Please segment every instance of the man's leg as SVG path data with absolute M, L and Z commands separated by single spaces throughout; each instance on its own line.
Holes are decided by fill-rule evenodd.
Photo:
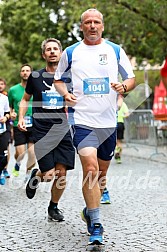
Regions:
M 120 150 L 120 155 L 122 152 L 122 140 L 121 139 L 117 139 L 117 141 L 116 148 L 117 146 Z
M 103 159 L 98 159 L 99 169 L 99 185 L 101 192 L 101 199 L 100 203 L 103 204 L 109 204 L 111 203 L 110 199 L 109 192 L 107 189 L 106 184 L 106 179 L 108 168 L 110 164 L 110 159 L 109 161 L 101 160 Z
M 8 143 L 8 148 L 7 149 L 8 153 L 7 158 L 7 163 L 3 170 L 3 175 L 4 173 L 5 178 L 10 178 L 10 174 L 8 172 L 7 167 L 8 169 L 8 165 L 10 158 L 10 150 L 9 145 Z
M 0 178 L 3 179 L 5 182 L 5 179 L 10 177 L 10 176 L 5 168 L 6 168 L 7 164 L 8 164 L 9 152 L 8 134 L 8 132 L 7 131 L 5 132 L 1 135 L 0 136 L 0 171 L 1 175 L 3 172 L 3 176 Z M 6 174 L 5 172 L 6 170 Z
M 101 159 L 98 158 L 99 172 L 99 184 L 101 192 L 101 195 L 106 187 L 106 177 L 109 165 L 110 165 L 110 159 L 109 161 L 105 161 Z
M 121 163 L 122 146 L 122 140 L 124 137 L 124 124 L 122 123 L 118 123 L 117 134 L 117 139 L 115 153 L 115 157 L 116 161 L 118 164 Z
M 51 193 L 51 201 L 54 201 L 52 202 L 58 203 L 58 202 L 62 195 L 64 191 L 66 184 L 66 166 L 65 166 L 62 164 L 57 164 L 55 170 L 55 179 L 52 186 Z
M 58 203 L 64 191 L 66 184 L 66 168 L 65 166 L 61 164 L 57 164 L 56 167 L 46 172 L 42 173 L 41 174 L 41 170 L 35 169 L 32 171 L 31 175 L 26 187 L 26 193 L 28 198 L 31 199 L 35 196 L 36 190 L 39 184 L 39 182 L 49 182 L 54 178 L 55 178 L 51 189 L 51 198 L 50 203 L 48 209 L 48 219 L 51 220 L 57 221 L 61 221 L 65 218 L 64 217 L 61 212 L 58 208 Z
M 32 143 L 28 143 L 28 148 L 27 150 L 28 154 L 27 152 L 28 156 L 26 168 L 26 172 L 30 171 L 35 165 L 36 161 L 36 159 L 34 149 L 34 144 Z
M 115 150 L 115 159 L 118 164 L 122 163 L 121 162 L 122 147 L 122 143 L 120 139 L 117 139 L 117 142 Z
M 83 183 L 82 188 L 83 194 L 86 204 L 88 208 L 94 208 L 99 207 L 101 194 L 98 182 L 99 168 L 97 160 L 97 151 L 95 148 L 91 147 L 87 147 L 79 151 L 79 156 L 82 164 L 83 172 Z
M 5 179 L 6 179 L 4 175 L 2 175 L 2 172 L 7 163 L 7 157 L 8 153 L 7 150 L 7 146 L 4 145 L 3 141 L 0 141 L 1 146 L 0 153 L 0 185 L 4 185 L 6 181 Z M 6 150 L 3 148 L 6 147 Z
M 26 183 L 27 181 L 30 177 L 30 173 L 32 168 L 35 166 L 36 160 L 34 149 L 34 144 L 32 143 L 28 143 L 28 147 L 27 152 L 28 155 L 26 167 L 26 173 L 24 181 Z
M 58 207 L 58 203 L 64 191 L 66 184 L 66 166 L 65 166 L 61 164 L 57 164 L 55 168 L 55 179 L 52 186 L 51 191 L 51 198 L 50 203 L 48 209 L 48 219 L 50 220 L 57 221 L 61 221 L 65 218 L 64 217 Z
M 95 148 L 91 147 L 82 148 L 79 152 L 80 159 L 82 164 L 83 172 L 83 184 L 82 186 L 83 194 L 86 204 L 86 208 L 83 209 L 82 214 L 82 218 L 87 224 L 88 232 L 90 233 L 89 244 L 100 243 L 100 245 L 103 241 L 103 228 L 100 222 L 100 218 L 99 209 L 100 203 L 101 193 L 98 181 L 99 172 L 99 168 L 97 158 L 97 151 Z
M 5 176 L 2 175 L 2 172 L 7 163 L 7 154 L 6 156 L 7 153 L 5 151 L 3 152 L 0 151 L 1 152 L 0 155 L 0 185 L 4 185 L 6 181 Z
M 15 146 L 15 157 L 14 155 L 16 162 L 14 168 L 13 167 L 12 172 L 13 176 L 17 177 L 18 175 L 19 177 L 19 173 L 21 162 L 23 159 L 25 155 L 25 144 L 23 144 L 21 145 Z

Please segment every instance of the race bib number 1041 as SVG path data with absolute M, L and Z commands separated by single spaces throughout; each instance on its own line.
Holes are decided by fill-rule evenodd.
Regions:
M 83 89 L 84 95 L 90 95 L 95 96 L 100 95 L 109 94 L 109 78 L 107 77 L 103 78 L 92 78 L 84 79 L 83 82 Z

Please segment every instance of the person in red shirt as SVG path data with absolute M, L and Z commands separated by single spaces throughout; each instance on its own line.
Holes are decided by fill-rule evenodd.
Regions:
M 161 75 L 162 80 L 167 90 L 167 56 L 165 62 L 165 63 L 161 69 L 160 73 Z

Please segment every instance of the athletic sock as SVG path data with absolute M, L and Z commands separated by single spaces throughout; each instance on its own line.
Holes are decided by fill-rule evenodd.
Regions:
M 92 209 L 87 209 L 87 212 L 89 216 L 91 221 L 91 225 L 93 225 L 95 223 L 100 223 L 99 208 L 96 208 Z
M 20 163 L 16 163 L 14 168 L 15 168 L 16 171 L 19 171 L 20 169 Z
M 50 200 L 49 208 L 57 208 L 58 204 L 59 203 L 55 203 L 51 201 Z
M 108 192 L 108 188 L 107 190 L 106 186 L 103 192 Z

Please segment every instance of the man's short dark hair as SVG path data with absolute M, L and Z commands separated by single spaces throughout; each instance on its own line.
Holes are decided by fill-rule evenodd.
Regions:
M 31 65 L 27 63 L 26 63 L 22 65 L 21 64 L 20 70 L 21 72 L 21 70 L 24 66 L 28 66 L 31 70 L 32 72 L 33 70 L 33 69 Z
M 61 43 L 58 39 L 52 38 L 48 38 L 44 40 L 41 45 L 42 53 L 46 52 L 45 51 L 46 44 L 49 42 L 56 42 L 57 43 L 60 50 L 61 51 L 62 51 L 62 47 Z

